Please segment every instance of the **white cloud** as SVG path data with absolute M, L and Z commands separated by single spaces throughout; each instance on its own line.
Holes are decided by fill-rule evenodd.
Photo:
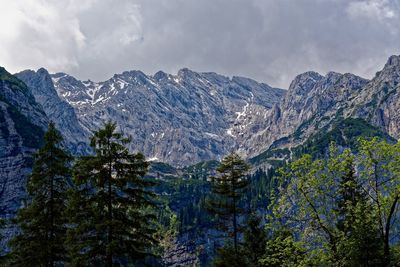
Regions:
M 60 71 L 67 72 L 81 79 L 104 80 L 119 72 L 136 68 L 150 74 L 160 70 L 173 73 L 184 66 L 199 71 L 214 71 L 222 74 L 247 76 L 280 87 L 287 87 L 294 76 L 304 71 L 313 70 L 323 73 L 329 71 L 350 72 L 369 78 L 382 66 L 390 55 L 400 53 L 400 10 L 400 2 L 395 0 L 201 0 L 0 0 L 0 65 L 14 72 L 29 68 L 45 67 L 53 72 Z
M 0 0 L 0 24 L 4 25 L 0 29 L 0 65 L 5 65 L 10 71 L 15 72 L 27 68 L 38 68 L 43 66 L 52 71 L 66 71 L 79 68 L 81 61 L 88 55 L 99 56 L 114 55 L 108 48 L 120 45 L 128 45 L 135 41 L 140 39 L 140 20 L 139 7 L 126 1 L 106 1 L 87 0 L 83 1 L 73 0 L 15 0 L 11 1 L 5 0 Z M 116 22 L 112 21 L 111 26 L 102 28 L 94 36 L 82 30 L 85 26 L 82 22 L 98 25 L 105 20 L 107 15 L 119 18 Z M 85 21 L 83 17 L 96 6 L 101 6 L 103 14 L 94 16 L 90 21 Z
M 52 70 L 59 68 L 67 68 L 77 65 L 77 54 L 85 45 L 85 38 L 80 29 L 79 21 L 76 16 L 80 9 L 70 1 L 50 1 L 41 0 L 37 1 L 31 0 L 21 0 L 7 1 L 1 1 L 0 20 L 2 30 L 0 32 L 0 62 L 8 67 L 12 71 L 16 71 L 27 67 L 34 68 L 41 66 L 45 66 Z
M 360 1 L 350 2 L 348 6 L 347 11 L 351 16 L 358 17 L 363 17 L 376 20 L 382 20 L 394 18 L 397 14 L 396 13 L 397 10 L 393 9 L 389 0 L 358 0 Z

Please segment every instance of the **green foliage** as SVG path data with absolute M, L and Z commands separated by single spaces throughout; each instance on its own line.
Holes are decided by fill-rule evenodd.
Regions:
M 6 71 L 3 67 L 0 67 L 0 83 L 6 83 L 14 90 L 18 90 L 26 94 L 29 90 L 25 84 L 20 80 Z
M 129 260 L 133 263 L 137 261 L 144 261 L 147 257 L 152 255 L 152 247 L 158 242 L 154 237 L 156 230 L 155 216 L 154 211 L 155 203 L 154 199 L 155 195 L 150 190 L 156 183 L 144 178 L 148 168 L 148 164 L 142 154 L 131 154 L 127 149 L 130 139 L 124 137 L 122 133 L 116 132 L 116 124 L 109 122 L 103 128 L 95 132 L 91 140 L 91 146 L 95 152 L 95 156 L 87 156 L 80 158 L 75 167 L 74 174 L 75 186 L 71 193 L 71 204 L 68 211 L 71 218 L 67 241 L 71 258 L 71 266 L 88 266 L 99 265 L 112 266 Z
M 379 237 L 379 230 L 376 224 L 377 217 L 376 216 L 368 203 L 367 193 L 363 191 L 360 182 L 357 178 L 355 171 L 355 157 L 351 154 L 349 150 L 345 150 L 342 163 L 344 170 L 343 176 L 340 178 L 337 202 L 337 208 L 338 218 L 337 227 L 341 234 L 341 239 L 338 250 L 341 255 L 342 261 L 345 266 L 381 266 L 383 257 L 382 252 L 383 245 L 382 241 Z
M 196 164 L 186 167 L 182 170 L 190 176 L 190 179 L 205 180 L 207 179 L 210 174 L 209 172 L 213 170 L 217 169 L 220 163 L 218 161 L 212 160 L 214 161 L 208 161 L 200 162 Z
M 328 126 L 322 129 L 314 135 L 309 138 L 304 144 L 294 149 L 294 154 L 297 158 L 304 154 L 309 154 L 313 156 L 313 158 L 323 157 L 328 153 L 327 149 L 332 142 L 333 142 L 340 146 L 349 147 L 354 150 L 357 150 L 358 146 L 358 139 L 361 137 L 369 139 L 374 137 L 391 142 L 396 142 L 393 138 L 376 127 L 371 125 L 364 120 L 359 118 L 348 118 L 346 119 L 336 121 L 329 130 Z
M 265 254 L 259 258 L 259 266 L 272 267 L 283 267 L 306 266 L 310 266 L 310 263 L 307 259 L 306 251 L 304 245 L 300 242 L 295 241 L 292 234 L 286 229 L 276 229 L 274 235 L 271 239 L 266 242 L 266 247 Z
M 67 206 L 66 197 L 66 193 L 68 188 L 69 170 L 69 163 L 71 158 L 64 150 L 62 146 L 62 138 L 59 132 L 55 128 L 53 123 L 50 123 L 49 128 L 45 135 L 45 142 L 43 147 L 39 150 L 34 159 L 34 163 L 32 173 L 28 180 L 27 187 L 29 198 L 26 203 L 26 206 L 20 209 L 14 222 L 20 227 L 21 232 L 10 242 L 11 252 L 10 264 L 13 266 L 54 266 L 66 261 L 66 251 L 64 245 L 67 221 L 63 212 Z
M 285 149 L 270 149 L 250 159 L 249 160 L 250 163 L 254 165 L 256 165 L 267 161 L 271 158 L 283 159 L 288 158 L 289 158 L 290 154 L 290 152 L 288 148 L 283 148 Z
M 150 164 L 150 168 L 152 172 L 160 174 L 160 173 L 165 175 L 166 174 L 172 174 L 172 175 L 176 174 L 176 169 L 170 165 L 165 163 L 159 162 L 153 162 Z
M 400 142 L 393 145 L 375 138 L 370 141 L 360 140 L 360 177 L 363 185 L 373 207 L 377 218 L 376 224 L 378 225 L 381 238 L 383 242 L 384 250 L 384 264 L 390 265 L 391 254 L 390 249 L 392 236 L 394 236 L 398 230 L 398 225 L 397 223 L 399 215 L 398 208 L 400 196 Z
M 371 140 L 360 140 L 357 154 L 353 155 L 348 148 L 339 154 L 335 146 L 331 146 L 328 158 L 315 160 L 309 155 L 305 155 L 290 164 L 282 170 L 274 200 L 271 206 L 273 210 L 269 227 L 273 230 L 283 228 L 293 230 L 295 239 L 303 243 L 309 258 L 316 262 L 323 262 L 325 266 L 389 266 L 394 254 L 390 249 L 398 240 L 391 238 L 399 225 L 397 221 L 399 215 L 397 209 L 400 196 L 400 145 L 386 143 L 375 138 Z
M 243 254 L 246 258 L 247 266 L 260 266 L 259 259 L 264 255 L 266 247 L 267 239 L 267 235 L 262 223 L 261 218 L 257 214 L 253 213 L 248 218 L 246 227 L 244 231 Z
M 261 210 L 265 210 L 265 208 L 269 206 L 270 202 L 271 194 L 272 190 L 276 187 L 276 182 L 273 177 L 277 174 L 275 168 L 270 168 L 265 171 L 259 168 L 252 174 L 248 176 L 249 184 L 248 188 L 246 190 L 242 199 L 246 209 L 249 211 Z
M 246 174 L 249 169 L 249 165 L 236 154 L 233 153 L 225 157 L 217 169 L 219 175 L 210 177 L 212 186 L 211 195 L 207 202 L 210 213 L 217 215 L 217 218 L 220 223 L 219 228 L 233 236 L 233 243 L 236 251 L 238 247 L 238 235 L 239 229 L 238 216 L 245 211 L 240 207 L 239 202 L 245 190 L 248 186 L 249 182 Z
M 217 254 L 212 264 L 213 267 L 238 267 L 249 266 L 246 257 L 244 257 L 245 252 L 243 248 L 239 247 L 240 248 L 235 248 L 233 245 L 228 243 L 224 247 L 220 248 L 217 250 Z

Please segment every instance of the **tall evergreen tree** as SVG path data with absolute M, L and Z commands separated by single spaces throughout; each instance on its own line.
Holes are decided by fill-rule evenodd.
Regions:
M 340 178 L 338 193 L 337 207 L 338 219 L 337 225 L 338 229 L 342 231 L 346 235 L 350 234 L 352 226 L 355 220 L 355 209 L 358 203 L 367 201 L 358 182 L 355 173 L 354 161 L 354 157 L 347 149 L 344 153 L 343 168 L 343 174 Z
M 107 122 L 103 128 L 94 133 L 90 143 L 96 155 L 83 157 L 78 161 L 74 173 L 74 179 L 76 187 L 71 194 L 71 204 L 69 211 L 72 226 L 68 234 L 68 242 L 72 259 L 71 266 L 81 266 L 104 265 L 109 267 L 127 260 L 132 262 L 143 259 L 151 253 L 151 248 L 155 242 L 153 235 L 155 231 L 154 223 L 155 217 L 151 210 L 155 206 L 154 195 L 148 189 L 155 184 L 143 177 L 147 171 L 148 165 L 143 155 L 130 153 L 127 147 L 131 139 L 124 137 L 122 133 L 116 131 L 116 123 Z
M 208 209 L 211 213 L 216 215 L 221 221 L 220 225 L 222 229 L 231 233 L 233 237 L 233 242 L 235 251 L 238 252 L 238 233 L 239 231 L 238 216 L 245 211 L 239 206 L 239 202 L 249 182 L 246 175 L 249 169 L 249 165 L 238 155 L 233 153 L 224 158 L 217 169 L 218 175 L 211 177 L 212 191 L 211 197 L 208 201 Z
M 47 131 L 45 135 L 45 141 L 44 145 L 35 156 L 32 173 L 29 178 L 27 184 L 28 199 L 26 202 L 26 206 L 20 209 L 15 220 L 21 231 L 15 238 L 10 241 L 11 253 L 11 266 L 45 266 L 52 267 L 58 265 L 66 260 L 64 242 L 66 234 L 66 219 L 64 215 L 64 211 L 66 207 L 66 194 L 69 184 L 70 171 L 69 166 L 71 158 L 65 151 L 62 145 L 62 138 L 59 132 L 55 128 L 54 123 L 50 123 Z
M 340 243 L 339 247 L 342 255 L 344 264 L 350 266 L 382 266 L 383 262 L 383 243 L 379 235 L 379 229 L 376 223 L 377 219 L 368 201 L 367 197 L 360 184 L 355 172 L 354 156 L 347 149 L 343 154 L 343 174 L 340 180 L 338 193 L 337 208 L 338 217 L 337 228 L 342 234 L 343 239 Z
M 259 261 L 261 259 L 265 252 L 267 240 L 267 234 L 265 228 L 264 230 L 264 225 L 262 225 L 261 217 L 255 213 L 251 213 L 248 219 L 246 227 L 244 231 L 244 241 L 243 245 L 245 253 L 248 262 L 247 266 L 260 266 Z

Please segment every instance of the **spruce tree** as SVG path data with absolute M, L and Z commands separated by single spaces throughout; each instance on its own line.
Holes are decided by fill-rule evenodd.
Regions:
M 235 153 L 232 153 L 224 158 L 217 169 L 218 175 L 211 177 L 212 193 L 207 203 L 208 210 L 220 220 L 220 229 L 225 230 L 233 236 L 233 242 L 235 251 L 238 252 L 238 238 L 239 226 L 238 219 L 239 215 L 244 213 L 244 210 L 240 207 L 239 202 L 244 193 L 245 190 L 249 183 L 246 174 L 249 169 L 249 165 Z
M 355 220 L 355 215 L 354 211 L 358 203 L 365 200 L 362 190 L 357 180 L 355 173 L 353 156 L 347 150 L 344 153 L 343 174 L 340 178 L 338 193 L 337 206 L 338 219 L 337 226 L 339 230 L 343 232 L 346 236 L 350 234 L 352 226 Z
M 248 219 L 246 227 L 244 231 L 244 241 L 243 246 L 245 253 L 244 253 L 247 258 L 248 263 L 247 266 L 259 266 L 259 260 L 261 259 L 265 252 L 267 240 L 267 234 L 262 223 L 261 217 L 255 213 L 251 213 Z
M 66 234 L 66 220 L 64 213 L 67 204 L 66 199 L 66 194 L 69 184 L 70 171 L 69 166 L 71 158 L 67 152 L 63 148 L 61 135 L 55 128 L 54 123 L 50 123 L 46 133 L 44 146 L 37 153 L 34 158 L 32 173 L 28 179 L 27 186 L 28 198 L 26 202 L 26 206 L 20 209 L 14 221 L 20 229 L 20 233 L 15 238 L 10 241 L 11 255 L 11 266 L 45 266 L 52 267 L 61 264 L 66 261 L 65 257 L 66 253 L 64 245 Z
M 354 266 L 382 266 L 383 262 L 383 244 L 379 234 L 379 230 L 376 223 L 377 218 L 368 202 L 367 193 L 363 191 L 355 171 L 354 157 L 348 150 L 343 153 L 343 168 L 344 172 L 340 179 L 338 194 L 337 207 L 338 218 L 337 227 L 342 234 L 343 239 L 339 247 L 342 252 L 342 257 L 345 265 Z
M 108 267 L 128 261 L 133 262 L 144 259 L 151 254 L 151 249 L 155 242 L 153 235 L 155 231 L 154 223 L 155 217 L 152 210 L 155 205 L 154 194 L 148 189 L 155 184 L 143 177 L 147 171 L 148 165 L 143 155 L 130 153 L 127 146 L 130 142 L 130 138 L 125 138 L 122 133 L 116 131 L 116 124 L 108 121 L 103 128 L 97 131 L 91 139 L 91 145 L 96 155 L 83 157 L 77 162 L 74 174 L 75 187 L 71 194 L 71 204 L 69 211 L 72 226 L 68 233 L 68 243 L 72 259 L 71 266 L 84 266 L 103 265 Z

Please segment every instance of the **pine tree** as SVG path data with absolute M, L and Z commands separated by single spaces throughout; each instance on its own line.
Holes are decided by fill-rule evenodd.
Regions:
M 238 216 L 245 211 L 239 206 L 239 202 L 244 193 L 245 190 L 249 183 L 246 174 L 249 170 L 249 166 L 239 155 L 232 153 L 224 158 L 217 169 L 219 175 L 211 177 L 212 190 L 212 194 L 207 204 L 209 211 L 220 219 L 221 223 L 219 224 L 220 228 L 232 234 L 234 247 L 235 251 L 238 252 L 238 233 L 239 231 Z M 229 223 L 233 227 L 229 228 Z
M 124 137 L 122 133 L 116 131 L 116 124 L 109 122 L 103 128 L 95 132 L 91 140 L 91 146 L 95 152 L 95 156 L 87 156 L 82 158 L 77 162 L 74 174 L 75 188 L 71 193 L 71 205 L 69 209 L 72 227 L 68 233 L 68 240 L 72 261 L 71 266 L 81 266 L 104 265 L 108 267 L 129 260 L 133 262 L 144 259 L 151 254 L 151 249 L 155 242 L 153 235 L 155 231 L 155 217 L 152 211 L 154 205 L 154 194 L 148 190 L 154 183 L 143 178 L 149 166 L 142 154 L 131 154 L 127 147 L 131 139 Z
M 246 227 L 244 231 L 244 241 L 243 245 L 245 253 L 244 253 L 247 258 L 248 266 L 259 266 L 259 261 L 265 253 L 267 238 L 266 232 L 262 224 L 261 219 L 256 213 L 251 213 L 248 219 Z
M 340 180 L 338 193 L 337 208 L 338 217 L 337 228 L 343 234 L 343 239 L 340 245 L 340 249 L 342 253 L 343 262 L 347 265 L 352 266 L 382 266 L 383 262 L 383 244 L 379 234 L 379 230 L 376 224 L 377 219 L 369 203 L 365 191 L 364 193 L 355 172 L 354 156 L 348 151 L 343 152 L 343 167 L 344 173 Z
M 352 226 L 356 218 L 355 217 L 354 211 L 358 203 L 362 201 L 366 201 L 364 195 L 355 175 L 354 164 L 354 159 L 349 151 L 344 151 L 344 161 L 343 163 L 344 173 L 340 179 L 337 204 L 338 219 L 337 228 L 341 231 L 346 235 L 350 234 Z
M 47 266 L 52 267 L 66 261 L 64 242 L 66 234 L 66 220 L 64 213 L 67 204 L 66 199 L 66 194 L 69 184 L 70 171 L 69 166 L 71 158 L 64 150 L 62 144 L 62 138 L 59 132 L 55 128 L 54 123 L 50 123 L 47 131 L 45 135 L 45 141 L 44 145 L 35 156 L 32 173 L 29 178 L 27 184 L 27 190 L 29 198 L 26 202 L 26 206 L 20 209 L 14 221 L 19 227 L 21 231 L 15 238 L 10 241 L 11 253 L 11 266 Z

